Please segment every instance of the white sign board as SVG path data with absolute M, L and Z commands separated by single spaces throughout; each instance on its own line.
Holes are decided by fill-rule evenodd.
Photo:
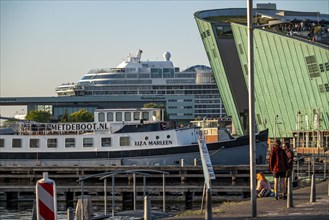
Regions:
M 203 170 L 205 181 L 206 184 L 208 189 L 210 189 L 211 181 L 212 180 L 216 179 L 214 171 L 210 157 L 206 143 L 204 139 L 199 139 L 198 142 L 199 146 L 200 156 L 202 163 Z

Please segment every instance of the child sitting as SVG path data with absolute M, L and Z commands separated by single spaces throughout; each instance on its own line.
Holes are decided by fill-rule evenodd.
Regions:
M 271 193 L 271 186 L 268 180 L 267 180 L 262 172 L 258 172 L 256 176 L 257 182 L 256 192 L 258 197 L 268 197 Z

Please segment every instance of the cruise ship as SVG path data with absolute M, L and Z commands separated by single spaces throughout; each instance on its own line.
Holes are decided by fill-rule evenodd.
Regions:
M 166 106 L 166 110 L 170 119 L 177 120 L 193 120 L 199 118 L 220 118 L 226 116 L 224 108 L 211 68 L 203 65 L 196 65 L 181 71 L 177 66 L 176 68 L 171 60 L 171 55 L 168 51 L 163 54 L 163 60 L 147 61 L 142 61 L 142 50 L 138 50 L 135 56 L 130 54 L 127 59 L 121 63 L 115 68 L 109 68 L 93 69 L 83 76 L 81 80 L 77 83 L 63 84 L 56 88 L 56 93 L 60 96 L 106 96 L 110 99 L 116 96 L 123 97 L 122 103 L 125 97 L 136 97 L 136 100 L 145 100 L 145 104 L 151 100 L 152 102 Z

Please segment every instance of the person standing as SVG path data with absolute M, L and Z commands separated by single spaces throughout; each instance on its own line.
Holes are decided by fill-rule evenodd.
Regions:
M 282 146 L 283 150 L 286 152 L 288 163 L 288 170 L 286 171 L 285 184 L 284 198 L 288 197 L 287 196 L 288 180 L 291 176 L 293 171 L 294 155 L 293 151 L 290 148 L 290 144 L 287 140 Z
M 282 191 L 284 186 L 284 180 L 286 176 L 286 172 L 288 169 L 288 163 L 287 156 L 285 152 L 281 147 L 281 143 L 279 139 L 274 139 L 274 144 L 271 151 L 269 161 L 269 168 L 272 173 L 273 173 L 274 181 L 275 200 L 278 200 L 279 195 L 279 191 Z

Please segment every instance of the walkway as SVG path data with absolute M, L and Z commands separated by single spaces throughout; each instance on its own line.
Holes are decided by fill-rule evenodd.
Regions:
M 271 197 L 257 199 L 257 218 L 252 218 L 251 204 L 250 200 L 246 200 L 239 202 L 225 203 L 221 205 L 213 207 L 213 220 L 226 219 L 277 219 L 299 219 L 303 220 L 310 219 L 324 219 L 329 220 L 329 200 L 328 189 L 329 179 L 327 181 L 316 184 L 316 202 L 312 203 L 310 201 L 310 186 L 293 190 L 293 208 L 286 208 L 287 201 L 281 199 L 276 201 Z M 188 219 L 195 220 L 204 219 L 204 214 L 200 215 L 194 216 L 178 216 L 167 218 L 167 220 Z

